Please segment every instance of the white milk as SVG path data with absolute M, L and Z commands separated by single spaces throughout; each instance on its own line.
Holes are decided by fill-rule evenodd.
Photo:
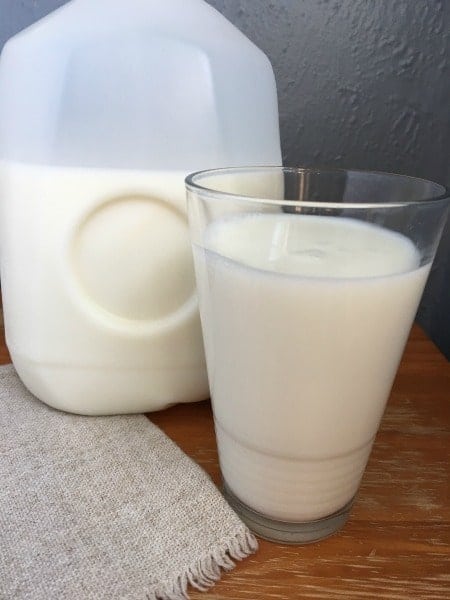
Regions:
M 419 267 L 419 257 L 412 243 L 403 236 L 351 219 L 278 214 L 240 217 L 218 221 L 206 229 L 204 244 L 208 249 L 194 248 L 206 350 L 221 467 L 225 481 L 237 497 L 252 508 L 272 518 L 289 521 L 311 520 L 330 515 L 348 503 L 357 491 L 429 270 L 429 266 Z
M 184 173 L 166 171 L 152 172 L 50 167 L 3 163 L 0 167 L 2 284 L 7 343 L 14 364 L 22 380 L 34 394 L 52 406 L 74 412 L 94 414 L 156 410 L 174 402 L 198 400 L 208 397 L 208 389 L 185 207 Z

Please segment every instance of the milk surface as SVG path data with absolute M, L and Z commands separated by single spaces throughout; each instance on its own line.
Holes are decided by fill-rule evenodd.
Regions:
M 155 410 L 176 402 L 199 400 L 209 396 L 185 207 L 184 172 L 61 168 L 5 162 L 0 164 L 1 214 L 1 275 L 7 344 L 17 371 L 28 388 L 39 398 L 57 408 L 88 414 L 104 414 Z
M 322 518 L 342 508 L 357 491 L 430 267 L 420 265 L 420 256 L 411 242 L 404 236 L 352 219 L 279 214 L 234 217 L 213 223 L 206 229 L 203 245 L 193 247 L 221 469 L 229 488 L 244 503 L 267 516 L 286 521 L 301 521 Z

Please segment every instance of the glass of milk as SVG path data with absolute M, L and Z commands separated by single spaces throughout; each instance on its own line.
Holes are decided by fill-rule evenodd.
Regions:
M 247 524 L 261 537 L 287 543 L 308 543 L 331 535 L 346 522 L 362 477 L 440 238 L 449 204 L 448 190 L 432 182 L 398 175 L 357 171 L 251 167 L 198 172 L 186 178 L 190 229 L 220 464 L 226 498 Z

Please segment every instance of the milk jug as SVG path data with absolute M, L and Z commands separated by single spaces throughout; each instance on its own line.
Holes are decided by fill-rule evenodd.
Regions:
M 18 374 L 30 391 L 43 401 L 59 409 L 84 414 L 106 414 L 151 411 L 173 404 L 207 398 L 208 390 L 185 208 L 184 177 L 193 170 L 243 164 L 277 164 L 281 163 L 276 92 L 273 72 L 266 56 L 214 9 L 200 0 L 73 0 L 8 41 L 0 58 L 0 236 L 1 280 L 7 345 Z

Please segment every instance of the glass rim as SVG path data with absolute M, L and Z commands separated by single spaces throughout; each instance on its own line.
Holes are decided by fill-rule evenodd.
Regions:
M 185 185 L 188 191 L 200 193 L 214 199 L 223 199 L 228 198 L 254 204 L 259 204 L 294 207 L 298 206 L 309 207 L 318 207 L 334 209 L 351 208 L 359 209 L 378 208 L 392 208 L 433 204 L 450 200 L 450 188 L 442 184 L 427 179 L 396 173 L 372 170 L 314 166 L 310 167 L 287 167 L 280 165 L 249 165 L 247 166 L 225 167 L 201 170 L 190 173 L 185 179 Z M 251 196 L 244 194 L 222 191 L 201 184 L 201 179 L 218 175 L 234 174 L 255 172 L 260 173 L 264 172 L 303 173 L 329 174 L 338 173 L 352 173 L 377 177 L 393 178 L 398 181 L 413 182 L 435 186 L 441 193 L 415 200 L 399 201 L 367 202 L 326 202 L 307 200 L 297 200 L 279 199 L 261 196 Z

